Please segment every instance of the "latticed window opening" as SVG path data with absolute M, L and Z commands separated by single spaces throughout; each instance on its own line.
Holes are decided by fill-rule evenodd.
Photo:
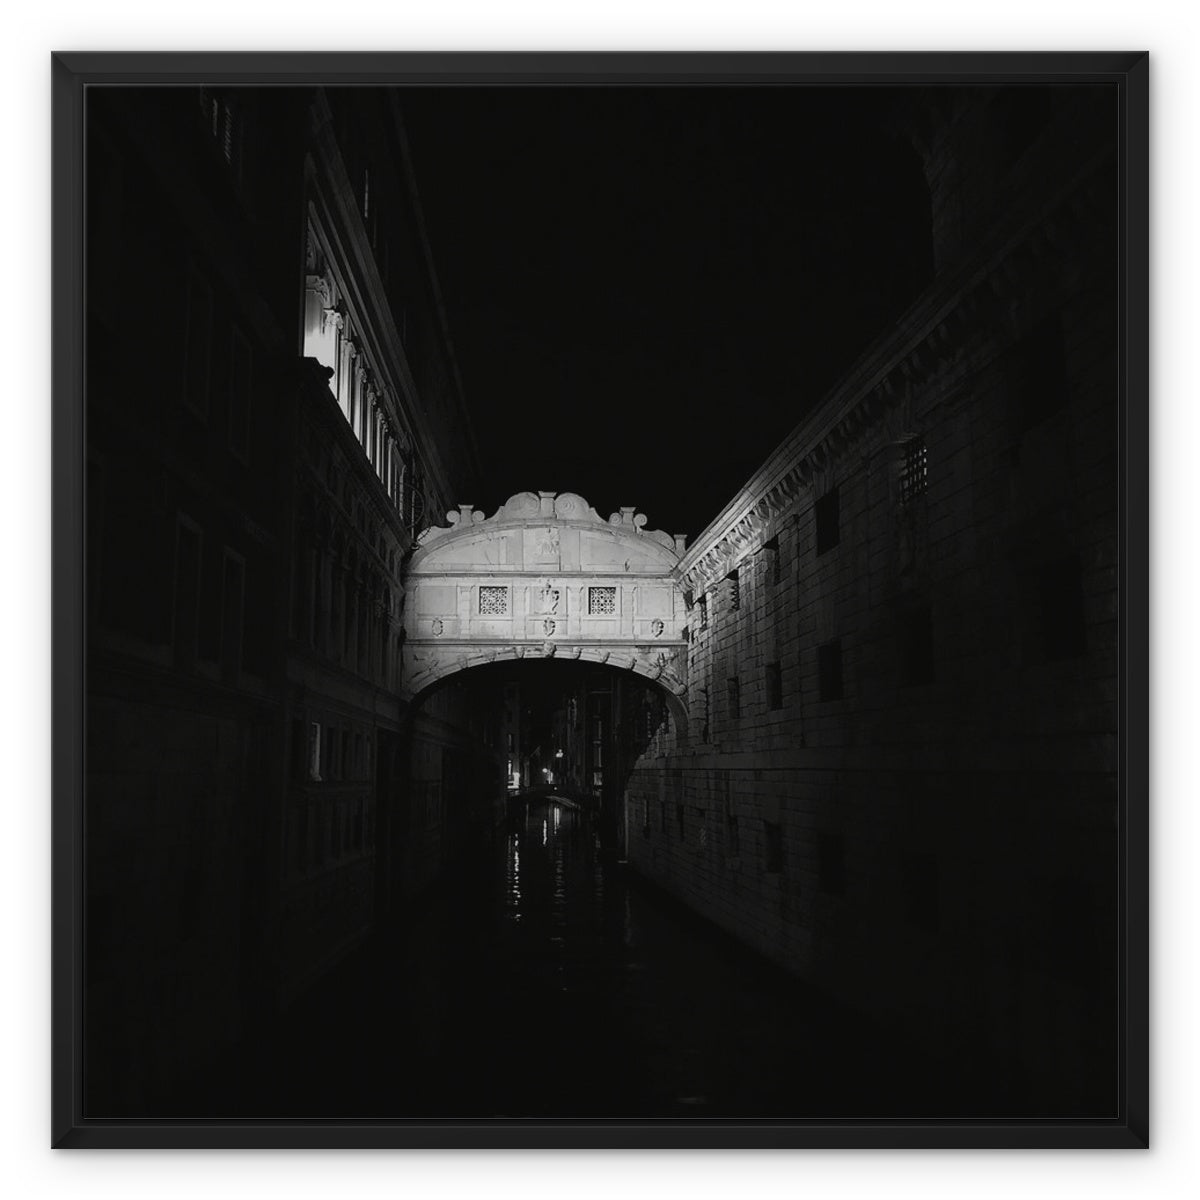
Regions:
M 902 505 L 910 503 L 927 490 L 927 450 L 924 440 L 919 437 L 912 437 L 903 442 L 904 459 L 901 467 L 900 484 L 900 496 Z
M 728 577 L 730 590 L 729 592 L 731 609 L 735 611 L 740 608 L 740 576 L 739 571 L 735 569 Z
M 508 611 L 508 589 L 504 586 L 497 586 L 481 585 L 479 591 L 479 611 L 481 615 L 506 615 Z
M 614 615 L 616 611 L 616 586 L 590 586 L 588 590 L 588 615 Z

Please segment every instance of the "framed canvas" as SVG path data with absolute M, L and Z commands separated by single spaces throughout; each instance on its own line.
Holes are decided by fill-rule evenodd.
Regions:
M 1144 1147 L 1148 1144 L 1147 571 L 1147 57 L 1144 53 L 946 54 L 68 54 L 53 56 L 54 782 L 54 1145 L 62 1147 Z

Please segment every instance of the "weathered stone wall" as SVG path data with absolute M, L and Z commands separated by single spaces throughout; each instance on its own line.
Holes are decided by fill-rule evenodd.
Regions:
M 688 744 L 664 724 L 633 770 L 627 793 L 628 855 L 634 867 L 764 954 L 926 1043 L 935 1055 L 995 1053 L 987 1068 L 1010 1072 L 1013 1086 L 1055 1089 L 1052 1104 L 1106 1104 L 1116 1030 L 1117 728 L 1117 435 L 1112 160 L 1094 123 L 1069 140 L 1040 144 L 1039 154 L 1060 163 L 1032 196 L 1019 189 L 1010 212 L 1042 210 L 940 276 L 898 329 L 881 341 L 766 466 L 750 489 L 760 507 L 723 513 L 680 564 L 691 593 Z

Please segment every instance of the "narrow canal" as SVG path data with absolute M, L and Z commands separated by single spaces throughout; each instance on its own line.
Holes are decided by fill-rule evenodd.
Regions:
M 892 1050 L 854 1018 L 702 923 L 601 854 L 590 820 L 572 808 L 551 801 L 511 818 L 494 847 L 390 932 L 358 950 L 294 1005 L 271 1039 L 247 1050 L 222 1082 L 220 1108 L 231 1115 L 292 1118 L 604 1118 L 874 1116 L 895 1112 L 904 1074 Z

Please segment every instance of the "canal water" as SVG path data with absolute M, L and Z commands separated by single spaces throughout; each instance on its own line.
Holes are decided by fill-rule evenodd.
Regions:
M 244 1050 L 222 1077 L 220 1115 L 286 1118 L 722 1118 L 869 1117 L 900 1113 L 908 1072 L 897 1051 L 860 1019 L 767 964 L 635 877 L 601 851 L 594 827 L 584 814 L 552 801 L 512 816 L 494 845 L 408 914 L 403 923 L 358 949 L 293 1006 L 269 1037 Z

